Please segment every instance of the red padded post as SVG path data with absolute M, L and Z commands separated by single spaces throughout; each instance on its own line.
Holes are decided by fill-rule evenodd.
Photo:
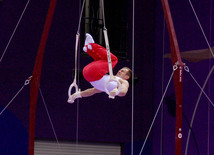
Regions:
M 54 13 L 57 0 L 51 0 L 46 18 L 45 24 L 43 30 L 37 55 L 33 71 L 30 88 L 30 103 L 29 130 L 29 144 L 28 155 L 34 155 L 34 149 L 35 131 L 35 125 L 36 113 L 36 109 L 38 94 L 40 81 L 42 65 L 44 53 L 45 48 L 52 20 Z
M 170 39 L 171 54 L 172 60 L 172 65 L 176 65 L 174 64 L 177 63 L 178 68 L 174 73 L 174 83 L 176 99 L 176 115 L 175 142 L 175 155 L 181 155 L 182 153 L 182 113 L 183 95 L 183 68 L 184 64 L 182 61 L 176 35 L 173 22 L 171 15 L 171 12 L 169 7 L 168 0 L 162 0 L 162 2 L 164 13 L 166 20 L 168 30 Z

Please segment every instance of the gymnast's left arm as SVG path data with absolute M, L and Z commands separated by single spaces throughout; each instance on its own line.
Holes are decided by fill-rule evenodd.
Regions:
M 124 96 L 127 94 L 129 86 L 129 84 L 127 80 L 119 79 L 119 81 L 121 84 L 121 89 L 118 95 L 117 96 L 123 97 Z M 115 89 L 113 89 L 110 93 L 111 96 L 116 96 L 116 93 L 118 90 L 116 87 Z
M 120 96 L 121 96 L 121 97 L 126 95 L 128 91 L 129 85 L 128 81 L 127 80 L 119 79 L 119 81 L 121 84 L 121 90 L 119 94 L 117 95 Z

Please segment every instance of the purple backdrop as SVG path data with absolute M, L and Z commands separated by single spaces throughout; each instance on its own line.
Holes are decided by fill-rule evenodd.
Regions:
M 103 94 L 99 94 L 93 97 L 81 99 L 77 110 L 77 102 L 71 105 L 67 103 L 67 92 L 69 85 L 73 82 L 72 73 L 74 66 L 74 53 L 75 39 L 78 23 L 80 5 L 78 1 L 63 0 L 57 2 L 56 10 L 54 16 L 45 51 L 41 80 L 40 86 L 59 140 L 63 140 L 76 141 L 77 119 L 77 111 L 78 111 L 78 141 L 104 142 L 113 143 L 127 143 L 127 149 L 129 149 L 131 138 L 131 120 L 132 98 L 131 87 L 126 97 L 122 98 L 118 97 L 114 100 L 109 100 L 107 95 Z M 134 63 L 135 73 L 139 80 L 134 89 L 134 141 L 137 145 L 134 151 L 139 152 L 141 143 L 145 137 L 152 119 L 154 79 L 154 40 L 155 35 L 154 31 L 155 19 L 155 1 L 136 1 L 135 15 L 135 59 Z M 0 65 L 0 104 L 3 108 L 22 86 L 27 78 L 32 74 L 36 56 L 48 7 L 50 1 L 36 0 L 32 0 L 29 5 L 10 44 Z M 25 5 L 27 0 L 15 0 L 11 1 L 3 1 L 0 6 L 0 37 L 1 35 L 0 49 L 2 54 L 5 48 Z M 29 116 L 29 101 L 30 89 L 28 84 L 9 106 L 7 110 L 13 113 L 13 115 L 24 128 L 23 131 L 25 135 L 28 130 Z M 41 98 L 39 94 L 37 107 L 36 120 L 36 138 L 49 139 L 55 139 Z M 115 73 L 120 67 L 125 66 L 131 67 L 132 63 L 131 58 L 132 54 L 131 50 L 132 30 L 132 1 L 128 2 L 128 17 L 129 21 L 127 26 L 128 42 L 128 55 L 127 60 L 120 60 L 114 71 Z M 93 59 L 89 57 L 81 55 L 80 60 L 80 68 L 82 68 Z M 82 79 L 79 85 L 82 90 L 91 87 L 86 81 Z M 15 141 L 22 140 L 26 146 L 27 138 L 23 136 L 23 139 L 19 137 L 15 138 Z M 4 120 L 10 121 L 7 117 L 7 112 L 0 116 Z M 10 140 L 2 133 L 0 139 L 6 141 Z M 16 136 L 16 129 L 10 134 Z M 120 6 L 118 1 L 116 5 Z M 104 10 L 107 12 L 112 10 Z M 3 122 L 0 126 L 4 126 Z
M 182 0 L 180 1 L 169 1 L 179 46 L 181 52 L 191 50 L 204 49 L 208 48 L 208 46 L 193 12 L 189 1 Z M 164 20 L 161 2 L 157 0 L 156 17 L 156 43 L 155 54 L 156 52 L 155 61 L 155 110 L 160 102 L 164 90 L 172 72 L 172 65 L 170 59 L 163 59 L 163 54 L 170 53 L 170 48 L 167 28 L 164 25 Z M 202 95 L 197 110 L 192 128 L 193 132 L 190 136 L 188 154 L 208 154 L 208 149 L 210 154 L 214 154 L 213 145 L 213 134 L 212 130 L 214 126 L 213 121 L 213 107 L 204 95 Z M 169 112 L 170 107 L 169 106 L 173 104 L 174 96 L 173 98 L 174 91 L 173 80 L 166 94 L 166 97 L 163 104 L 162 121 L 162 126 L 161 123 L 161 112 L 159 112 L 157 121 L 156 121 L 153 132 L 153 154 L 174 154 L 175 142 L 175 119 Z M 199 97 L 200 89 L 191 77 L 188 72 L 184 71 L 183 100 L 183 131 L 182 154 L 184 154 L 187 141 L 188 129 L 188 122 L 190 123 L 196 103 Z M 199 19 L 210 46 L 213 46 L 213 17 L 213 13 L 211 1 L 193 1 L 192 4 Z M 195 63 L 183 60 L 189 68 L 190 72 L 200 85 L 203 86 L 206 78 L 213 64 L 213 61 L 207 60 Z M 212 101 L 214 98 L 212 91 L 213 89 L 213 75 L 212 73 L 210 79 L 205 88 L 205 91 Z M 166 101 L 170 104 L 167 107 Z

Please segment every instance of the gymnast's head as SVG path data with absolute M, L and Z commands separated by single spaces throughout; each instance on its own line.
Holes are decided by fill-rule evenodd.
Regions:
M 132 72 L 130 68 L 126 67 L 121 68 L 117 73 L 116 76 L 117 76 L 125 80 L 129 80 L 132 76 Z

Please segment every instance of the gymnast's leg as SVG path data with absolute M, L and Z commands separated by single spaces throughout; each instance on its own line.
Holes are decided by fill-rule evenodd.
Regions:
M 94 42 L 92 37 L 90 34 L 86 34 L 86 38 L 85 45 L 83 49 L 88 54 L 94 59 L 94 61 L 86 66 L 84 67 L 83 72 L 84 78 L 89 82 L 96 81 L 100 79 L 106 74 L 109 72 L 108 61 L 107 54 L 107 50 L 103 47 L 95 43 Z M 111 53 L 112 68 L 114 68 L 116 65 L 118 61 L 117 57 Z

